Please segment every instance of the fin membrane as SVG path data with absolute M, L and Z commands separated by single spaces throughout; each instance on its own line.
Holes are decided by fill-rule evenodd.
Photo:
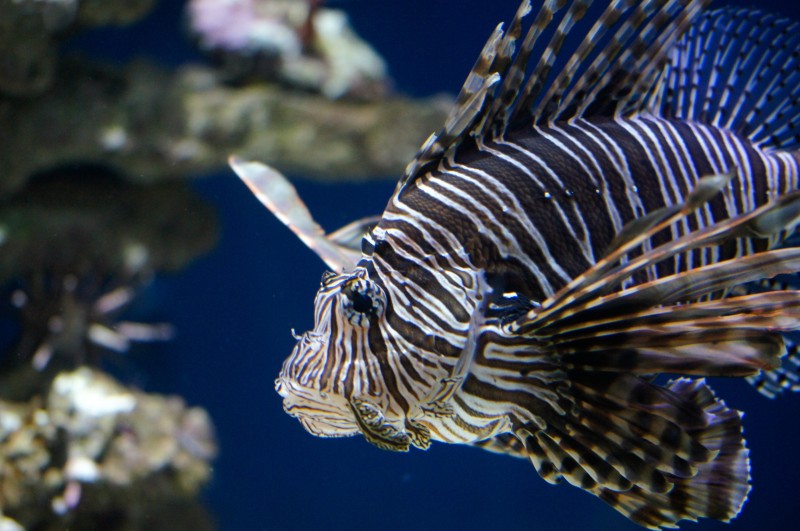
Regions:
M 651 112 L 666 117 L 672 117 L 701 122 L 738 132 L 762 148 L 800 149 L 800 54 L 800 24 L 776 15 L 748 9 L 729 7 L 703 13 L 672 49 Z
M 315 220 L 293 186 L 286 177 L 276 170 L 259 162 L 246 161 L 232 155 L 229 159 L 229 164 L 260 202 L 291 230 L 333 270 L 340 273 L 352 271 L 361 257 L 361 240 L 379 221 L 381 217 L 370 217 L 354 221 L 328 235 Z
M 657 492 L 637 485 L 626 491 L 617 491 L 604 487 L 595 488 L 592 492 L 635 522 L 650 529 L 675 528 L 680 520 L 696 521 L 700 518 L 710 518 L 727 522 L 736 516 L 745 502 L 750 489 L 749 454 L 742 437 L 741 414 L 726 407 L 724 402 L 717 400 L 703 381 L 680 379 L 667 384 L 667 389 L 700 407 L 708 422 L 705 426 L 687 430 L 687 436 L 715 456 L 708 461 L 697 464 L 695 474 L 688 477 L 677 477 L 668 478 L 672 488 L 665 492 Z
M 728 521 L 738 514 L 750 490 L 749 457 L 742 434 L 741 415 L 716 398 L 703 380 L 678 379 L 660 387 L 630 375 L 605 375 L 575 372 L 570 374 L 576 410 L 573 414 L 556 418 L 545 430 L 538 431 L 524 427 L 517 429 L 518 443 L 496 437 L 480 445 L 487 449 L 519 455 L 521 443 L 538 473 L 547 481 L 555 484 L 563 480 L 594 494 L 635 522 L 650 529 L 674 528 L 678 521 L 706 518 Z
M 747 379 L 760 393 L 770 398 L 774 398 L 787 391 L 791 391 L 796 392 L 800 391 L 800 347 L 796 334 L 791 336 L 784 336 L 787 353 L 783 360 L 782 366 L 771 370 L 762 371 L 755 375 L 749 376 Z
M 747 381 L 753 385 L 762 395 L 772 399 L 786 392 L 800 392 L 800 336 L 796 333 L 783 334 L 787 355 L 783 358 L 781 367 L 766 371 L 762 371 L 755 375 L 747 377 Z M 797 277 L 786 276 L 749 284 L 736 290 L 736 294 L 747 294 L 745 295 L 772 293 L 797 289 Z

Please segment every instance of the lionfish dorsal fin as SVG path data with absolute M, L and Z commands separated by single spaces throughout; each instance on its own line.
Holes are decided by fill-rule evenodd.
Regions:
M 397 187 L 397 194 L 427 168 L 435 165 L 469 139 L 481 142 L 502 138 L 508 131 L 539 124 L 591 116 L 611 116 L 636 113 L 644 109 L 666 63 L 669 50 L 710 0 L 612 0 L 604 11 L 593 18 L 594 23 L 579 24 L 593 12 L 592 0 L 544 0 L 523 38 L 523 21 L 531 10 L 530 0 L 523 0 L 506 32 L 499 25 L 488 41 L 468 77 L 442 130 L 430 136 L 407 168 Z M 581 39 L 575 50 L 565 46 L 568 34 L 570 39 Z
M 508 125 L 512 129 L 531 125 L 594 116 L 608 116 L 631 115 L 642 111 L 666 63 L 669 51 L 710 0 L 612 0 L 599 15 L 590 16 L 594 5 L 589 1 L 575 0 L 558 21 L 554 20 L 546 27 L 532 26 L 519 55 L 540 57 L 518 94 Z M 576 49 L 564 48 L 568 33 L 570 40 L 580 40 Z M 582 26 L 577 23 L 586 18 L 590 18 Z M 559 62 L 564 64 L 558 68 L 553 67 Z
M 320 257 L 332 270 L 340 273 L 352 271 L 362 254 L 356 242 L 361 242 L 356 233 L 361 230 L 361 236 L 377 222 L 377 218 L 372 217 L 356 221 L 328 235 L 314 219 L 294 187 L 285 176 L 276 170 L 259 162 L 247 161 L 231 155 L 228 163 L 263 205 L 267 207 L 276 217 L 296 234 L 300 240 Z
M 469 74 L 445 122 L 444 128 L 427 139 L 414 158 L 407 166 L 403 176 L 398 184 L 396 193 L 421 172 L 422 168 L 438 162 L 446 152 L 456 147 L 466 138 L 475 133 L 478 124 L 485 124 L 486 113 L 491 103 L 494 89 L 501 80 L 501 75 L 507 71 L 513 55 L 515 42 L 521 33 L 522 19 L 531 11 L 530 0 L 523 0 L 511 24 L 508 32 L 503 31 L 502 24 L 498 25 L 484 46 L 475 64 Z
M 651 112 L 663 116 L 695 121 L 734 131 L 748 138 L 757 146 L 784 149 L 798 149 L 800 145 L 800 59 L 796 51 L 800 48 L 800 24 L 773 14 L 742 8 L 729 7 L 704 12 L 671 50 L 661 83 L 660 91 L 651 103 Z

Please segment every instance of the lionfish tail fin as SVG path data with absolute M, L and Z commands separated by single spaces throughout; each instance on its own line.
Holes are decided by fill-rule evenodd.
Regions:
M 674 528 L 681 519 L 695 521 L 701 518 L 709 518 L 727 522 L 738 515 L 750 492 L 750 480 L 749 453 L 742 436 L 741 413 L 727 407 L 724 402 L 715 398 L 712 391 L 700 380 L 679 379 L 668 384 L 667 389 L 689 401 L 701 409 L 706 421 L 706 426 L 687 429 L 685 434 L 715 457 L 705 462 L 693 464 L 697 472 L 691 477 L 667 477 L 672 486 L 668 492 L 658 493 L 636 486 L 626 491 L 618 491 L 600 486 L 591 492 L 638 524 L 651 529 Z

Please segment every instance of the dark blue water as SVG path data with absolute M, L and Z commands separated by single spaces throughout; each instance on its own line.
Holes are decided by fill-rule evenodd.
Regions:
M 592 496 L 569 486 L 553 487 L 540 480 L 529 463 L 468 448 L 436 444 L 428 451 L 393 454 L 372 447 L 361 439 L 327 440 L 309 436 L 297 421 L 284 414 L 272 383 L 294 343 L 289 329 L 305 330 L 311 326 L 313 299 L 324 265 L 253 198 L 232 172 L 226 172 L 197 181 L 196 189 L 220 209 L 223 236 L 215 252 L 201 259 L 178 276 L 159 279 L 156 289 L 161 315 L 169 318 L 180 332 L 175 342 L 155 359 L 141 361 L 148 389 L 178 393 L 209 410 L 217 427 L 221 451 L 206 497 L 223 530 L 349 529 L 364 530 L 438 529 L 445 530 L 516 529 L 552 530 L 639 529 Z M 352 0 L 333 3 L 347 10 L 361 34 L 385 55 L 399 90 L 415 95 L 457 91 L 489 32 L 499 20 L 507 20 L 517 7 L 517 0 L 474 1 L 414 0 Z M 745 427 L 751 451 L 754 489 L 741 516 L 731 526 L 710 522 L 683 525 L 685 529 L 797 529 L 798 490 L 796 480 L 800 473 L 800 395 L 769 402 L 741 381 L 717 381 L 713 385 L 729 405 L 746 411 Z M 173 66 L 193 56 L 181 35 L 180 2 L 166 2 L 151 19 L 131 30 L 102 32 L 102 47 L 122 58 L 145 52 Z M 301 182 L 297 187 L 318 220 L 331 230 L 353 219 L 381 212 L 395 183 L 388 181 L 380 184 L 327 186 Z M 762 0 L 757 6 L 800 19 L 800 6 L 777 0 Z M 97 43 L 87 36 L 80 45 L 97 51 Z

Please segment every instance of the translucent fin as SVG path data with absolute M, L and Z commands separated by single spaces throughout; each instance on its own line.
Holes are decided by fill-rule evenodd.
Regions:
M 327 239 L 339 246 L 351 250 L 360 258 L 361 252 L 361 243 L 364 236 L 370 232 L 377 224 L 381 220 L 380 216 L 371 216 L 369 217 L 356 220 L 342 227 L 327 235 Z
M 471 444 L 471 445 L 494 453 L 506 455 L 524 459 L 528 457 L 524 446 L 520 440 L 512 434 L 504 433 L 488 439 Z
M 316 223 L 305 205 L 290 182 L 279 172 L 259 162 L 247 162 L 232 155 L 228 161 L 231 167 L 260 201 L 283 223 L 288 227 L 333 270 L 340 273 L 352 271 L 361 256 L 360 245 L 360 237 L 376 223 L 378 218 L 372 217 L 356 221 L 327 236 L 320 225 Z
M 651 111 L 658 115 L 696 121 L 735 131 L 748 138 L 757 146 L 786 149 L 800 149 L 800 57 L 796 54 L 800 46 L 800 24 L 775 15 L 753 10 L 731 7 L 707 12 L 698 18 L 686 34 L 672 49 L 657 96 L 653 101 Z
M 704 517 L 727 521 L 738 514 L 749 492 L 749 460 L 742 433 L 740 414 L 716 399 L 703 380 L 678 380 L 669 383 L 663 388 L 629 375 L 600 375 L 574 371 L 570 376 L 575 404 L 574 413 L 553 419 L 545 430 L 517 429 L 516 436 L 538 472 L 547 482 L 558 483 L 563 479 L 596 495 L 637 523 L 652 529 L 672 528 L 681 520 L 696 520 Z M 518 455 L 521 447 L 505 439 L 494 439 L 483 445 L 488 449 Z
M 681 379 L 667 384 L 667 389 L 702 408 L 708 424 L 700 428 L 687 430 L 687 434 L 715 456 L 707 461 L 696 464 L 697 472 L 689 477 L 670 477 L 672 488 L 665 492 L 656 492 L 637 485 L 626 491 L 619 491 L 603 486 L 593 489 L 593 493 L 640 525 L 650 529 L 676 528 L 679 521 L 684 520 L 696 521 L 700 518 L 711 518 L 726 522 L 737 516 L 746 500 L 750 489 L 749 453 L 742 438 L 741 413 L 728 408 L 723 402 L 717 399 L 703 381 Z
M 782 366 L 771 370 L 762 371 L 755 375 L 748 377 L 747 380 L 762 394 L 772 399 L 786 392 L 800 392 L 800 346 L 798 334 L 790 333 L 783 336 L 787 354 L 782 360 Z M 797 288 L 798 280 L 796 276 L 784 276 L 742 286 L 733 292 L 738 295 L 769 294 L 774 297 L 781 297 L 785 291 L 790 291 Z
M 797 337 L 790 336 L 788 337 L 784 336 L 787 353 L 783 360 L 782 366 L 771 370 L 762 371 L 755 375 L 748 377 L 748 381 L 761 393 L 770 398 L 774 398 L 788 391 L 796 392 L 800 391 L 800 346 L 797 341 Z

